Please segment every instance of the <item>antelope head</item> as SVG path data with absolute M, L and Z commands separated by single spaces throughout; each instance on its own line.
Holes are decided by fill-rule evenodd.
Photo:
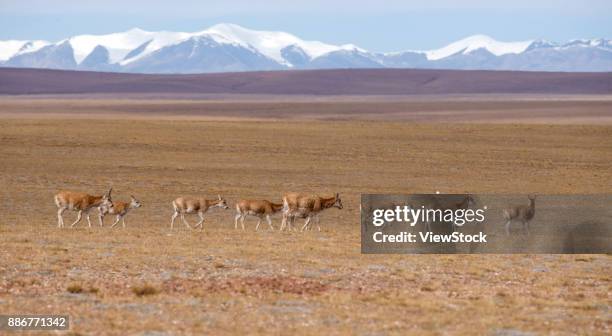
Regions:
M 466 206 L 468 207 L 472 206 L 476 204 L 476 202 L 472 195 L 471 194 L 467 194 L 465 198 Z
M 109 208 L 112 208 L 113 206 L 111 194 L 112 190 L 112 186 L 102 197 L 102 205 Z
M 339 193 L 336 193 L 335 197 L 335 201 L 333 205 L 331 206 L 338 208 L 338 209 L 342 209 L 343 207 L 342 202 L 340 198 Z
M 528 197 L 530 205 L 534 205 L 535 203 L 536 195 L 534 194 L 532 195 L 528 195 Z
M 218 196 L 218 200 L 215 202 L 217 202 L 215 206 L 218 207 L 225 209 L 229 209 L 229 207 L 226 200 L 219 195 Z
M 140 208 L 142 205 L 143 204 L 132 195 L 130 195 L 131 199 L 130 206 L 132 208 Z

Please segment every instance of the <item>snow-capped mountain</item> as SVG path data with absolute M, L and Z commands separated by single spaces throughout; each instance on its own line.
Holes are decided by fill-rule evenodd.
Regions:
M 511 42 L 500 42 L 495 40 L 490 37 L 483 35 L 474 35 L 450 44 L 440 49 L 428 51 L 425 52 L 427 59 L 433 61 L 438 60 L 460 53 L 465 55 L 480 49 L 484 49 L 494 55 L 499 56 L 507 54 L 519 54 L 525 51 L 533 41 Z
M 300 48 L 308 58 L 313 59 L 329 53 L 343 50 L 348 51 L 362 50 L 353 45 L 345 45 L 337 46 L 315 41 L 304 41 L 293 35 L 283 32 L 258 31 L 250 30 L 234 24 L 218 24 L 202 32 L 203 35 L 217 35 L 239 44 L 244 47 L 250 47 L 281 64 L 291 67 L 294 65 L 282 56 L 282 50 L 289 47 Z
M 315 41 L 305 41 L 294 35 L 284 32 L 250 30 L 234 24 L 219 24 L 198 32 L 149 32 L 136 28 L 123 32 L 101 35 L 78 35 L 56 42 L 37 40 L 26 41 L 20 40 L 0 41 L 0 66 L 150 73 L 190 73 L 298 69 L 363 68 L 395 67 L 402 68 L 477 69 L 508 70 L 575 71 L 612 71 L 612 41 L 604 39 L 573 40 L 563 44 L 541 40 L 534 40 L 515 42 L 501 42 L 484 35 L 474 35 L 435 50 L 380 53 L 367 51 L 351 44 L 336 45 Z

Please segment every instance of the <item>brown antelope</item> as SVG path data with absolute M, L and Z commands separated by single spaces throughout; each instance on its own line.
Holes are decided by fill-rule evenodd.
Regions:
M 238 229 L 238 221 L 240 218 L 242 230 L 245 230 L 244 222 L 246 215 L 258 217 L 258 222 L 255 229 L 257 231 L 264 217 L 265 217 L 271 230 L 274 230 L 270 217 L 283 209 L 283 203 L 278 204 L 265 200 L 240 200 L 236 205 L 236 209 L 237 213 L 235 217 L 235 229 Z
M 218 199 L 212 200 L 207 200 L 203 198 L 192 198 L 180 197 L 174 200 L 172 204 L 174 211 L 171 222 L 171 229 L 173 229 L 175 219 L 180 213 L 182 222 L 188 227 L 191 228 L 191 227 L 184 217 L 185 214 L 198 214 L 200 220 L 193 228 L 200 226 L 203 230 L 204 215 L 210 208 L 217 207 L 225 209 L 229 209 L 226 200 L 219 195 L 218 194 Z
M 112 208 L 113 206 L 111 195 L 112 187 L 103 196 L 93 196 L 85 193 L 68 191 L 61 191 L 54 196 L 55 203 L 58 208 L 57 216 L 58 220 L 58 228 L 64 227 L 63 214 L 65 210 L 78 211 L 77 219 L 71 225 L 73 228 L 81 219 L 84 211 L 90 228 L 91 226 L 90 216 L 89 212 L 92 208 L 102 206 Z
M 98 207 L 99 213 L 99 222 L 100 226 L 104 226 L 103 225 L 104 218 L 107 214 L 116 215 L 116 219 L 111 228 L 116 226 L 121 219 L 123 228 L 127 227 L 126 226 L 125 221 L 125 217 L 130 210 L 133 209 L 140 208 L 143 204 L 134 197 L 135 196 L 130 196 L 131 200 L 129 203 L 120 201 L 113 202 L 113 206 L 109 207 L 104 204 Z
M 519 221 L 521 222 L 526 233 L 528 235 L 530 234 L 529 229 L 529 223 L 533 218 L 535 214 L 535 202 L 536 196 L 528 195 L 529 204 L 517 205 L 509 207 L 503 210 L 503 216 L 506 221 L 505 228 L 507 235 L 510 235 L 510 228 L 511 222 L 515 221 Z
M 334 207 L 341 209 L 343 208 L 339 194 L 337 193 L 332 197 L 326 198 L 313 195 L 310 196 L 297 193 L 289 193 L 283 196 L 283 217 L 280 229 L 281 232 L 287 225 L 288 230 L 291 230 L 296 217 L 305 218 L 306 220 L 301 230 L 302 231 L 309 228 L 311 220 L 314 219 L 320 232 L 320 224 L 319 214 L 324 210 Z

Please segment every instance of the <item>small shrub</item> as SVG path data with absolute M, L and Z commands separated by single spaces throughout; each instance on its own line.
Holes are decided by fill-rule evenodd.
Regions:
M 77 284 L 71 284 L 71 285 L 67 287 L 67 291 L 70 293 L 76 294 L 79 293 L 83 293 L 84 290 L 83 289 L 81 285 Z
M 99 289 L 95 287 L 91 286 L 87 289 L 83 288 L 84 287 L 79 284 L 72 284 L 66 288 L 69 293 L 78 294 L 85 294 L 83 293 L 97 294 L 99 293 Z
M 140 297 L 150 295 L 154 295 L 159 293 L 158 289 L 150 285 L 146 285 L 139 286 L 135 286 L 132 288 L 132 292 L 136 295 Z
M 496 294 L 497 297 L 508 297 L 508 294 L 506 292 L 502 291 L 498 291 Z

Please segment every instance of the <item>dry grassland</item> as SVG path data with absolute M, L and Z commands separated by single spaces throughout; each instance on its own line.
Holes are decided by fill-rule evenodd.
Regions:
M 70 95 L 0 96 L 0 118 L 101 119 L 113 119 L 218 120 L 240 121 L 244 120 L 311 121 L 331 120 L 353 121 L 357 120 L 404 121 L 419 123 L 439 122 L 446 123 L 488 123 L 569 124 L 585 124 L 612 125 L 612 95 L 485 95 L 359 96 L 289 96 L 267 95 L 165 95 L 142 94 L 108 95 L 96 94 L 92 95 Z
M 408 193 L 429 192 L 536 193 L 612 193 L 612 126 L 422 124 L 358 121 L 288 121 L 284 122 L 141 120 L 0 119 L 0 312 L 70 314 L 73 335 L 188 335 L 238 333 L 400 335 L 475 334 L 509 335 L 544 334 L 609 334 L 611 326 L 611 256 L 586 255 L 361 255 L 359 241 L 359 194 L 367 192 Z M 204 231 L 189 231 L 182 225 L 170 232 L 171 200 L 180 195 L 225 196 L 231 204 L 240 198 L 266 198 L 277 201 L 285 191 L 340 192 L 345 207 L 322 214 L 323 232 L 253 232 L 255 220 L 249 219 L 247 232 L 233 230 L 233 210 L 209 212 Z M 110 229 L 108 216 L 106 226 L 87 229 L 85 219 L 74 229 L 57 230 L 53 194 L 62 188 L 100 193 L 113 184 L 115 200 L 126 200 L 132 193 L 145 204 L 127 216 L 128 229 Z M 76 214 L 66 213 L 67 224 Z

